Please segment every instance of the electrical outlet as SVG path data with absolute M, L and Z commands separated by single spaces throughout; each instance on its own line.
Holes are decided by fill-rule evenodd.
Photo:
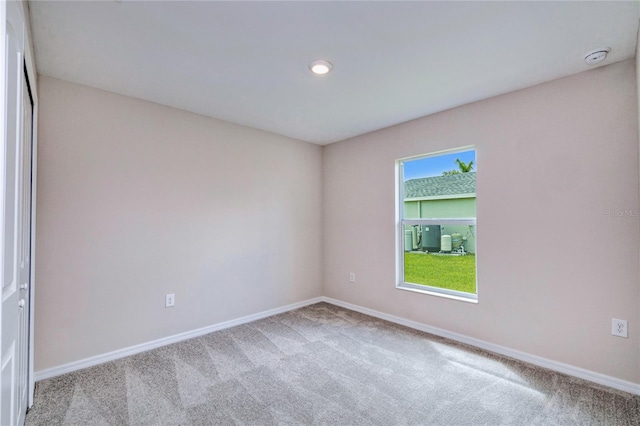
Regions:
M 612 319 L 612 335 L 620 337 L 628 338 L 628 322 L 625 320 L 616 319 Z
M 349 281 L 353 283 L 357 282 L 356 281 L 355 274 L 354 272 L 351 272 L 349 276 Z
M 165 307 L 167 308 L 175 306 L 175 294 L 166 294 L 165 299 Z

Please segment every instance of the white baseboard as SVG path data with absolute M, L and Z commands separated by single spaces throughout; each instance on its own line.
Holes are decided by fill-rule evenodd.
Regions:
M 392 315 L 327 297 L 320 297 L 322 301 L 384 320 L 466 344 L 545 368 L 565 374 L 636 395 L 640 395 L 640 384 L 627 381 L 595 372 L 523 352 L 467 336 Z
M 36 382 L 49 378 L 90 367 L 181 341 L 201 336 L 216 331 L 247 323 L 321 302 L 325 302 L 421 331 L 463 343 L 565 374 L 640 396 L 640 384 L 627 381 L 570 365 L 512 349 L 474 338 L 367 308 L 327 297 L 322 296 L 228 321 L 171 336 L 62 365 L 34 372 L 34 378 Z
M 36 382 L 64 374 L 94 366 L 128 356 L 151 350 L 159 347 L 201 336 L 216 331 L 236 326 L 297 309 L 323 301 L 323 297 L 318 297 L 300 302 L 227 321 L 167 337 L 144 343 L 125 348 L 58 366 L 34 372 L 34 378 Z

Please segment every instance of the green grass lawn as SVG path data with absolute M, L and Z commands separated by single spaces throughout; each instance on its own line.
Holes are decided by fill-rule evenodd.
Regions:
M 404 253 L 404 264 L 405 282 L 410 283 L 426 285 L 476 294 L 476 268 L 475 255 L 468 254 L 465 256 L 440 256 L 427 254 L 413 253 Z

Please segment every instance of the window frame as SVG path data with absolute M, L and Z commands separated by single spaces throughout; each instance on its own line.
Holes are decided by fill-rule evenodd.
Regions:
M 477 271 L 478 267 L 477 244 L 477 210 L 476 217 L 468 218 L 416 218 L 404 219 L 404 163 L 409 161 L 466 151 L 475 150 L 477 159 L 477 151 L 475 146 L 468 146 L 460 148 L 436 152 L 428 154 L 403 158 L 396 160 L 395 174 L 396 180 L 396 289 L 415 292 L 471 303 L 478 303 L 478 295 L 479 291 Z M 404 277 L 404 225 L 425 225 L 429 226 L 448 225 L 472 225 L 476 227 L 475 237 L 476 243 L 476 260 L 475 264 L 476 272 L 476 294 L 420 284 L 405 282 Z M 476 190 L 476 202 L 477 200 L 477 188 Z

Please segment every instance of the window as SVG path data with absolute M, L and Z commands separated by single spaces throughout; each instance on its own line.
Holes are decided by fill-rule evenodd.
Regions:
M 460 149 L 398 160 L 397 165 L 398 194 L 397 199 L 397 288 L 473 302 L 477 301 L 476 246 L 476 153 L 472 146 Z

